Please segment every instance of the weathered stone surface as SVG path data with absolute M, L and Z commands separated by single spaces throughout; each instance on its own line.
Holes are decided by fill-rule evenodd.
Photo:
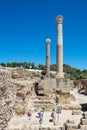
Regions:
M 9 99 L 12 95 L 9 93 L 12 91 L 8 89 L 10 85 L 10 82 L 11 76 L 10 72 L 6 70 L 1 68 L 0 71 L 0 130 L 4 129 L 5 126 L 6 128 L 7 123 L 10 119 L 12 114 L 12 111 L 13 104 L 11 104 L 11 100 Z M 12 107 L 8 107 L 11 106 L 12 106 Z
M 79 110 L 73 110 L 72 113 L 72 115 L 81 115 L 81 111 Z
M 19 105 L 15 106 L 15 113 L 18 115 L 24 115 L 26 111 L 26 107 L 22 104 L 17 104 Z
M 21 80 L 15 79 L 11 79 L 11 71 L 4 69 L 1 68 L 0 71 L 0 130 L 4 130 L 4 129 L 7 125 L 8 121 L 9 121 L 13 114 L 22 115 L 23 115 L 28 111 L 29 103 L 30 95 L 35 91 L 31 89 L 35 86 L 34 85 L 35 79 L 31 79 L 29 78 L 25 80 L 26 79 L 19 79 Z M 30 105 L 32 105 L 31 103 Z
M 80 125 L 80 129 L 83 130 L 87 130 L 87 125 Z
M 25 74 L 24 76 L 24 68 L 18 67 L 14 68 L 12 70 L 12 78 L 15 78 L 13 79 L 18 78 L 24 78 Z
M 81 124 L 83 125 L 87 125 L 87 119 L 81 119 Z
M 66 122 L 66 126 L 68 124 L 75 124 L 75 121 L 73 120 L 67 120 Z
M 78 130 L 78 125 L 74 124 L 66 124 L 65 126 L 65 130 Z
M 45 127 L 33 126 L 28 127 L 28 126 L 25 125 L 21 128 L 9 128 L 5 130 L 62 130 L 59 128 L 55 128 L 51 127 L 53 128 L 49 127 Z
M 82 93 L 87 94 L 87 79 L 82 79 L 84 80 L 80 80 L 74 81 L 74 86 L 77 87 L 78 87 L 79 94 L 80 93 Z
M 63 105 L 63 109 L 68 110 L 81 110 L 81 106 L 79 105 L 70 105 L 66 104 L 68 105 Z
M 86 119 L 87 119 L 87 112 L 84 112 L 83 114 L 83 118 Z

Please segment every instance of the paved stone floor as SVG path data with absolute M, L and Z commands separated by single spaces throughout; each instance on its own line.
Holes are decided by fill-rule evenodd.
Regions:
M 51 127 L 55 128 L 58 127 L 62 127 L 64 122 L 66 122 L 67 119 L 72 120 L 74 120 L 77 125 L 80 121 L 81 116 L 82 117 L 81 115 L 72 115 L 72 111 L 66 110 L 62 110 L 61 114 L 59 114 L 59 119 L 58 121 L 58 116 L 57 114 L 57 119 L 56 120 L 57 124 L 55 126 L 52 124 L 54 123 L 49 121 L 51 118 L 51 112 L 44 112 L 44 115 L 42 127 L 50 127 L 53 128 Z M 16 128 L 20 128 L 24 126 L 24 125 L 29 127 L 29 126 L 33 127 L 37 126 L 35 127 L 39 126 L 37 127 L 41 126 L 39 124 L 39 118 L 36 116 L 38 116 L 36 112 L 35 111 L 32 115 L 32 116 L 31 120 L 28 119 L 27 114 L 23 116 L 19 117 L 20 116 L 14 116 L 9 123 L 10 129 L 11 127 Z

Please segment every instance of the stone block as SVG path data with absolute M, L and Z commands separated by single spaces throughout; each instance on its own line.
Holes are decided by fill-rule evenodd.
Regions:
M 80 125 L 80 129 L 83 130 L 87 130 L 87 125 Z
M 78 125 L 74 124 L 66 124 L 65 126 L 65 130 L 78 130 Z
M 44 84 L 43 82 L 44 90 L 45 93 L 50 93 L 50 95 L 53 91 L 53 88 L 56 88 L 56 80 L 52 80 L 48 78 L 47 78 L 45 79 L 44 80 Z
M 83 114 L 83 118 L 86 119 L 87 119 L 87 112 L 84 112 Z
M 83 125 L 87 125 L 87 119 L 81 119 L 81 124 Z
M 18 115 L 24 115 L 26 110 L 25 104 L 24 106 L 20 104 L 18 106 L 18 103 L 15 107 L 15 113 Z
M 77 110 L 73 110 L 72 113 L 72 115 L 81 115 L 81 111 Z
M 73 120 L 68 120 L 67 119 L 66 124 L 75 124 L 75 121 Z

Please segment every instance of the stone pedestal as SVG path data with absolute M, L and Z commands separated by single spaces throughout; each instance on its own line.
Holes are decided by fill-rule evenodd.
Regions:
M 53 88 L 57 89 L 56 88 L 56 80 L 55 79 L 45 78 L 44 81 L 43 85 L 44 87 L 44 92 L 47 93 L 52 94 L 53 92 Z
M 69 79 L 61 78 L 56 78 L 56 89 L 59 91 L 66 92 L 70 92 L 70 80 Z

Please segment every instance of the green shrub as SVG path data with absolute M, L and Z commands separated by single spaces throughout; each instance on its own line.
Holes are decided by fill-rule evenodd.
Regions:
M 59 103 L 59 97 L 56 95 L 55 99 L 56 103 Z
M 46 70 L 42 70 L 41 74 L 45 76 L 46 74 Z

